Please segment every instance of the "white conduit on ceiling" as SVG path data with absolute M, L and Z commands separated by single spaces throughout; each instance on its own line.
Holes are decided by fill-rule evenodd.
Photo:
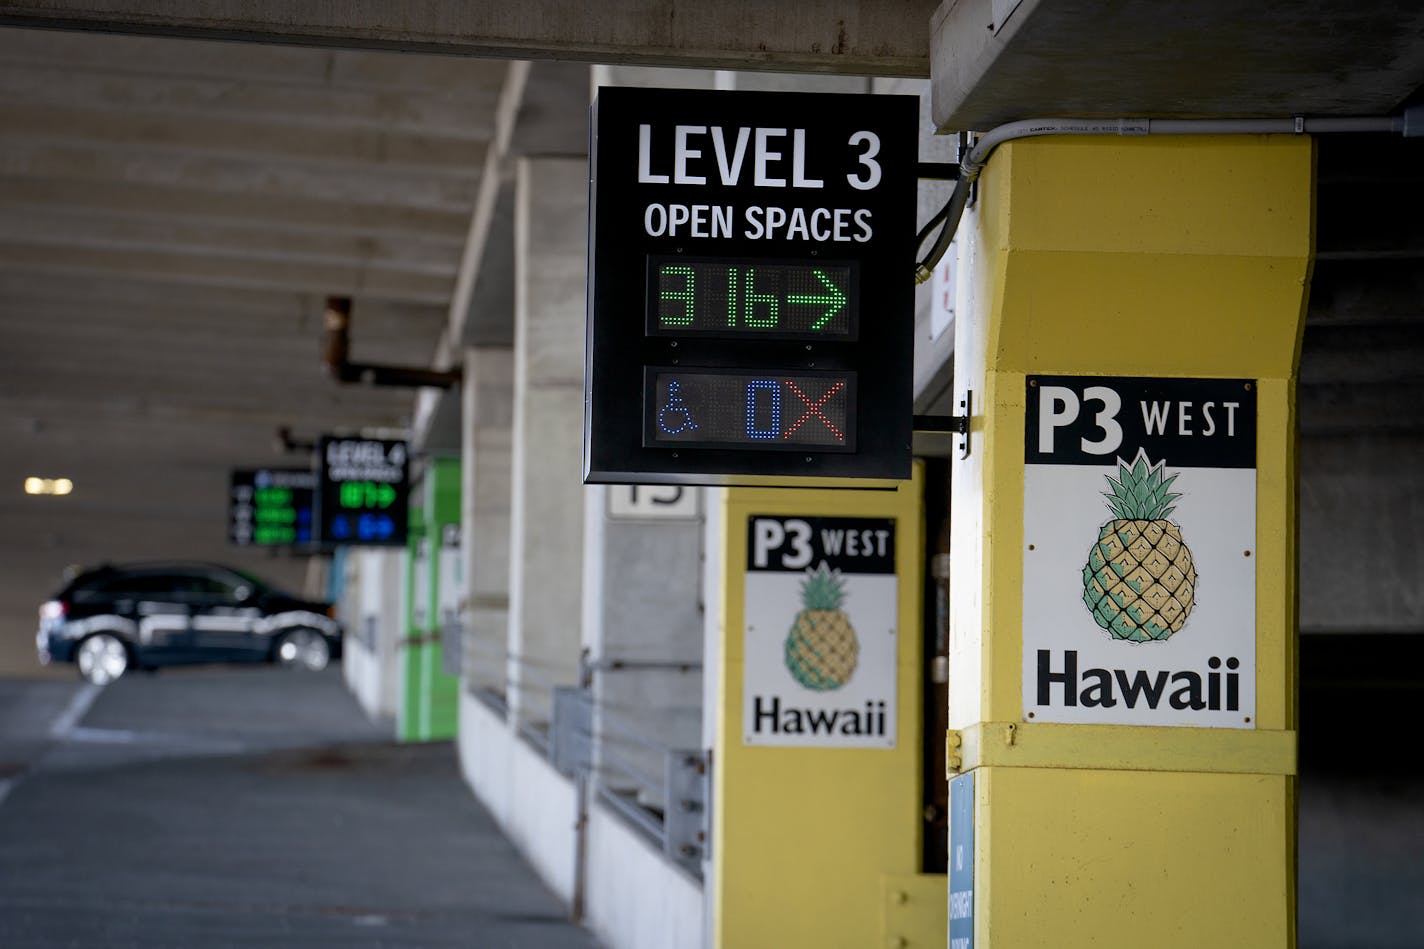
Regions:
M 961 162 L 960 175 L 949 201 L 920 233 L 920 243 L 938 222 L 943 221 L 939 236 L 929 254 L 916 265 L 916 283 L 926 282 L 953 239 L 974 183 L 980 175 L 994 149 L 1010 140 L 1049 135 L 1108 135 L 1129 136 L 1166 135 L 1396 133 L 1409 137 L 1424 136 L 1424 107 L 1412 107 L 1401 116 L 1370 117 L 1251 119 L 1030 119 L 1004 124 L 981 136 Z

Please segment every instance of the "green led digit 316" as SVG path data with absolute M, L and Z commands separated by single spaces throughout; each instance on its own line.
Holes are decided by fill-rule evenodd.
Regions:
M 775 262 L 721 258 L 649 257 L 648 332 L 652 335 L 703 335 L 707 336 L 854 340 L 858 324 L 858 268 L 854 262 L 817 261 Z
M 368 481 L 349 481 L 339 484 L 339 501 L 342 508 L 361 510 L 379 510 L 387 508 L 394 502 L 396 495 L 396 488 L 388 483 Z

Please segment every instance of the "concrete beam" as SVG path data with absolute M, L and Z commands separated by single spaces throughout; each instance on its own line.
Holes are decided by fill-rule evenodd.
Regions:
M 1396 109 L 1419 85 L 1424 72 L 1424 6 L 1381 0 L 1299 0 L 1289 3 L 1240 3 L 1235 0 L 1206 0 L 1165 8 L 1159 0 L 946 0 L 934 14 L 932 43 L 933 117 L 940 131 L 986 130 L 1012 120 L 1053 116 L 1135 117 L 1384 114 Z
M 217 288 L 233 287 L 302 292 L 319 286 L 334 294 L 434 303 L 448 301 L 454 277 L 388 270 L 377 266 L 364 267 L 359 260 L 315 264 L 274 258 L 195 256 L 176 248 L 81 248 L 58 254 L 50 247 L 0 240 L 0 268 L 57 276 L 103 277 L 112 275 L 143 276 Z
M 312 233 L 267 227 L 255 222 L 236 223 L 159 220 L 93 212 L 71 205 L 16 209 L 0 204 L 0 241 L 14 241 L 63 248 L 65 254 L 87 248 L 181 247 L 185 255 L 280 260 L 318 265 L 361 260 L 367 268 L 453 278 L 459 259 L 459 246 L 448 237 L 415 235 L 375 237 L 356 233 Z
M 95 181 L 126 186 L 132 183 L 213 191 L 226 194 L 276 196 L 432 209 L 469 208 L 473 202 L 477 174 L 432 176 L 419 171 L 321 161 L 276 162 L 256 156 L 236 157 L 221 153 L 191 152 L 180 149 L 153 150 L 113 144 L 99 151 L 80 142 L 52 142 L 35 139 L 12 139 L 7 136 L 4 170 L 11 177 Z
M 356 48 L 448 53 L 471 56 L 689 66 L 699 68 L 821 72 L 865 75 L 926 76 L 929 64 L 928 25 L 934 0 L 802 0 L 774 3 L 734 0 L 717 3 L 681 3 L 676 0 L 624 0 L 595 4 L 569 4 L 551 0 L 506 4 L 436 0 L 400 5 L 378 4 L 295 5 L 277 0 L 199 0 L 181 3 L 140 0 L 10 2 L 0 2 L 0 23 L 9 25 Z
M 315 162 L 413 172 L 427 176 L 472 177 L 483 163 L 485 144 L 474 121 L 462 136 L 309 123 L 302 118 L 289 121 L 129 110 L 7 103 L 0 107 L 0 127 L 5 127 L 7 140 L 78 144 L 101 148 L 150 149 L 183 154 L 220 154 L 231 160 L 249 159 L 263 162 Z
M 100 31 L 79 23 L 72 29 L 0 29 L 0 58 L 17 63 L 68 66 L 83 62 L 86 70 L 161 77 L 185 82 L 195 78 L 213 78 L 228 83 L 272 85 L 281 90 L 359 89 L 384 95 L 410 93 L 466 100 L 474 87 L 486 93 L 496 88 L 505 63 L 464 57 L 405 56 L 354 49 L 340 49 L 334 44 L 302 44 L 328 47 L 320 50 L 255 42 L 217 44 L 202 40 L 182 41 L 176 34 L 134 35 L 134 31 Z M 13 26 L 13 6 L 0 5 L 0 26 Z M 155 8 L 142 0 L 130 6 Z
M 467 59 L 469 74 L 452 82 L 443 75 L 432 76 L 429 87 L 333 87 L 325 77 L 283 79 L 269 74 L 247 76 L 240 66 L 223 75 L 172 74 L 158 67 L 171 64 L 173 53 L 191 47 L 204 54 L 210 70 L 214 64 L 212 44 L 157 40 L 144 41 L 149 45 L 162 44 L 145 58 L 121 45 L 131 38 L 89 37 L 93 49 L 65 60 L 34 60 L 17 54 L 8 38 L 67 35 L 30 31 L 0 30 L 0 93 L 5 101 L 45 107 L 85 106 L 106 110 L 160 111 L 175 114 L 301 122 L 320 127 L 335 126 L 378 128 L 398 133 L 443 131 L 455 136 L 468 135 L 479 128 L 470 120 L 493 110 L 498 86 L 487 76 L 502 64 Z M 301 50 L 311 58 L 324 55 Z
M 169 183 L 124 181 L 121 188 L 103 177 L 43 177 L 43 171 L 35 168 L 36 174 L 22 176 L 0 175 L 0 206 L 19 208 L 52 208 L 60 206 L 102 214 L 117 214 L 157 221 L 222 222 L 314 234 L 362 234 L 370 237 L 403 239 L 418 235 L 429 242 L 446 240 L 458 246 L 467 215 L 456 201 L 436 207 L 397 206 L 354 195 L 350 199 L 313 197 L 289 191 L 261 193 L 252 190 L 227 192 L 205 188 L 198 179 Z
M 218 430 L 225 450 L 229 429 L 240 432 L 245 426 L 259 430 L 268 439 L 261 454 L 264 459 L 277 426 L 297 424 L 297 435 L 315 435 L 322 431 L 369 426 L 402 428 L 409 411 L 409 394 L 402 391 L 349 390 L 339 393 L 329 389 L 302 399 L 299 413 L 289 401 L 277 402 L 253 393 L 233 398 L 193 397 L 170 393 L 150 393 L 142 397 L 131 395 L 97 403 L 79 393 L 66 393 L 64 397 L 0 397 L 0 410 L 11 423 L 9 430 L 48 432 L 80 433 L 76 440 L 92 468 L 98 447 L 106 438 L 127 449 L 144 444 L 144 438 L 130 439 L 115 434 L 125 427 L 148 432 L 156 437 L 173 427 L 196 426 L 193 445 L 201 445 Z M 25 460 L 39 462 L 39 456 L 26 455 Z M 154 463 L 150 455 L 141 455 L 150 466 Z M 293 393 L 294 399 L 305 394 L 299 391 Z

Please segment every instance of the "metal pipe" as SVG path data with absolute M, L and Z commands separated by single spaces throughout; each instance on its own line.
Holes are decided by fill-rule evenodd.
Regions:
M 926 283 L 953 239 L 972 189 L 995 148 L 1009 140 L 1050 135 L 1110 135 L 1127 136 L 1152 135 L 1391 133 L 1413 136 L 1424 134 L 1424 107 L 1414 107 L 1401 116 L 1320 118 L 1170 119 L 1116 118 L 1110 119 L 1052 118 L 1022 120 L 1001 125 L 981 136 L 960 164 L 960 177 L 946 206 L 935 218 L 945 220 L 931 251 L 916 265 L 916 283 Z
M 448 388 L 462 381 L 462 369 L 456 368 L 446 370 L 353 363 L 349 360 L 350 342 L 351 299 L 347 297 L 327 297 L 323 322 L 323 362 L 332 377 L 341 383 L 362 383 L 375 386 Z

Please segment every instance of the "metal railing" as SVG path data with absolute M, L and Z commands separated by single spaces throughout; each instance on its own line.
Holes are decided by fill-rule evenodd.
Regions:
M 600 677 L 628 673 L 665 673 L 701 676 L 701 661 L 622 657 L 581 657 L 576 673 L 578 685 L 558 681 L 569 671 L 547 661 L 510 653 L 500 644 L 469 638 L 465 640 L 463 670 L 470 692 L 493 711 L 507 717 L 519 736 L 579 786 L 581 829 L 586 825 L 588 802 L 596 800 L 657 847 L 674 863 L 698 879 L 707 852 L 710 781 L 707 753 L 700 748 L 681 747 L 685 740 L 669 740 L 669 729 L 696 741 L 701 732 L 702 705 L 659 705 L 609 701 Z M 667 726 L 681 717 L 685 728 Z
M 701 715 L 701 706 L 666 706 L 653 709 L 597 702 L 594 676 L 603 672 L 664 670 L 685 673 L 700 672 L 700 662 L 603 659 L 583 662 L 582 686 L 555 689 L 549 758 L 556 768 L 577 781 L 585 797 L 592 797 L 659 848 L 672 861 L 698 879 L 708 846 L 710 782 L 707 754 L 701 749 L 675 747 L 647 725 L 648 721 L 666 722 L 669 714 Z

